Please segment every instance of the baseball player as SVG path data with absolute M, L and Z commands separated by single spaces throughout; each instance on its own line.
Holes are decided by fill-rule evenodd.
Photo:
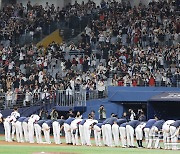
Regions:
M 113 146 L 112 139 L 112 125 L 117 122 L 117 117 L 111 117 L 105 125 L 106 135 L 106 142 L 108 146 Z
M 25 117 L 21 117 L 16 121 L 15 125 L 16 131 L 16 136 L 17 142 L 24 142 L 23 138 L 23 134 L 22 123 L 24 120 L 25 119 L 27 118 Z
M 177 143 L 178 142 L 178 138 L 180 129 L 180 120 L 176 120 L 174 123 L 170 124 L 170 130 L 171 140 L 171 144 L 174 144 L 172 146 L 172 150 L 176 150 L 177 148 L 176 142 Z
M 5 141 L 10 142 L 12 142 L 11 135 L 11 122 L 16 120 L 14 116 L 7 116 L 9 117 L 5 118 L 4 122 L 5 136 Z
M 150 130 L 155 122 L 157 121 L 157 117 L 154 118 L 156 119 L 149 119 L 146 124 L 144 128 L 145 138 L 146 148 L 149 142 L 149 134 Z
M 124 123 L 122 123 L 119 128 L 121 141 L 122 145 L 122 146 L 124 149 L 127 145 L 127 139 L 126 141 L 127 136 L 126 129 L 126 125 L 129 123 L 126 122 Z
M 18 113 L 18 109 L 19 108 L 15 107 L 13 112 L 12 112 L 10 116 L 12 117 L 12 116 L 16 118 L 11 122 L 12 126 L 12 139 L 14 142 L 14 136 L 16 128 L 15 124 L 17 120 L 20 116 L 19 111 Z
M 71 130 L 71 134 L 72 140 L 73 145 L 79 145 L 78 140 L 78 127 L 79 123 L 83 120 L 81 119 L 77 118 L 79 119 L 75 119 L 71 122 L 70 126 Z
M 127 140 L 127 145 L 130 147 L 135 147 L 134 144 L 134 131 L 136 127 L 140 124 L 140 121 L 136 120 L 131 120 L 133 121 L 128 122 L 126 126 Z
M 83 119 L 79 124 L 79 133 L 80 135 L 81 145 L 85 145 L 85 141 L 84 132 L 84 123 L 85 123 L 87 119 Z
M 34 114 L 32 115 L 31 115 L 28 121 L 28 127 L 29 137 L 29 141 L 30 143 L 34 143 L 34 123 L 36 123 L 40 118 L 38 115 Z
M 105 125 L 109 120 L 111 118 L 106 118 L 108 119 L 104 120 L 101 127 L 102 127 L 101 130 L 102 128 L 102 132 L 103 142 L 105 146 L 107 146 L 107 142 L 105 141 L 107 141 L 106 137 L 107 139 L 106 128 L 105 130 Z
M 101 141 L 101 129 L 103 124 L 101 123 L 97 123 L 96 125 L 95 123 L 93 130 L 94 130 L 94 134 L 95 142 L 96 146 L 102 146 Z
M 112 132 L 115 145 L 115 146 L 119 146 L 119 127 L 121 124 L 126 122 L 126 119 L 117 119 L 116 123 L 115 121 L 114 124 L 112 126 Z
M 28 127 L 28 123 L 29 117 L 27 117 L 27 118 L 23 120 L 22 125 L 22 127 L 24 135 L 25 142 L 29 142 L 29 138 Z
M 50 137 L 50 128 L 52 128 L 52 126 L 53 120 L 49 120 L 45 121 L 42 125 L 42 129 L 44 133 L 45 140 L 47 144 L 51 144 Z
M 41 120 L 37 121 L 34 125 L 34 127 L 36 138 L 37 143 L 43 143 L 42 138 L 42 124 L 47 120 Z
M 142 142 L 143 136 L 143 128 L 145 127 L 146 123 L 142 122 L 135 128 L 135 131 L 137 143 L 139 148 L 143 148 Z
M 72 144 L 72 143 L 71 140 L 72 142 L 71 137 L 71 131 L 70 126 L 71 122 L 76 118 L 73 118 L 72 116 L 70 117 L 66 120 L 65 119 L 64 126 L 65 136 L 66 144 Z
M 64 119 L 58 119 L 58 120 L 53 122 L 52 127 L 53 125 L 53 132 L 55 144 L 61 144 L 60 135 L 61 130 L 63 129 L 63 125 L 65 121 Z
M 93 120 L 92 116 L 91 119 L 87 119 L 85 123 L 84 124 L 84 132 L 85 142 L 87 146 L 91 146 L 90 136 L 91 132 L 92 126 L 94 123 L 98 123 L 98 121 L 97 120 Z
M 150 130 L 149 135 L 149 142 L 147 148 L 153 148 L 153 140 L 155 143 L 154 148 L 161 148 L 159 146 L 159 134 L 162 128 L 162 124 L 163 125 L 165 121 L 163 120 L 159 120 L 155 122 Z M 158 134 L 158 137 L 155 136 L 157 136 Z
M 170 141 L 170 125 L 176 121 L 172 120 L 168 120 L 163 124 L 162 128 L 163 138 L 164 145 L 164 149 L 170 149 L 169 143 Z

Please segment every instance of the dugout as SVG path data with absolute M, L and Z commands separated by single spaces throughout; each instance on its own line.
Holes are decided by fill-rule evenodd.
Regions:
M 147 119 L 153 118 L 155 114 L 166 120 L 169 119 L 180 119 L 180 88 L 172 87 L 127 87 L 109 86 L 108 89 L 108 102 L 123 106 L 122 107 L 122 111 L 126 111 L 131 108 L 132 109 L 133 109 L 136 113 L 138 109 L 143 109 L 146 115 Z
M 148 100 L 148 106 L 147 104 L 148 113 L 148 117 L 151 118 L 152 118 L 154 114 L 158 115 L 161 118 L 166 120 L 171 119 L 180 119 L 180 92 L 164 92 L 154 96 Z

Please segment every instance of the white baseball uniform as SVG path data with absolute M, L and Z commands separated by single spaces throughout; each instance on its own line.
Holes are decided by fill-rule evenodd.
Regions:
M 170 149 L 169 143 L 170 141 L 170 125 L 176 121 L 172 120 L 167 120 L 163 125 L 162 127 L 163 137 L 164 148 L 166 149 Z
M 91 134 L 91 130 L 90 126 L 94 123 L 98 123 L 98 121 L 96 120 L 91 119 L 87 119 L 85 123 L 84 124 L 84 132 L 86 145 L 91 146 L 90 136 Z
M 94 125 L 94 134 L 95 142 L 96 146 L 102 146 L 101 141 L 101 133 L 102 123 L 97 123 L 99 124 Z
M 73 145 L 79 145 L 78 138 L 78 124 L 83 120 L 81 119 L 76 119 L 72 121 L 70 125 L 71 130 L 71 134 L 72 140 Z
M 34 143 L 34 123 L 38 121 L 40 118 L 38 115 L 34 114 L 32 115 L 31 115 L 28 121 L 28 125 L 29 137 L 29 141 L 30 143 Z
M 17 120 L 20 116 L 19 112 L 17 111 L 13 111 L 15 112 L 12 112 L 10 116 L 13 117 L 11 116 L 16 117 L 14 118 L 16 119 L 11 122 L 12 126 L 12 140 L 14 140 L 14 136 L 16 128 L 16 125 L 15 127 L 16 123 L 15 125 L 16 122 Z
M 25 142 L 29 142 L 29 136 L 28 123 L 29 117 L 25 119 L 24 120 L 22 123 L 22 127 L 24 135 Z
M 65 120 L 61 119 L 57 119 L 59 120 L 53 122 L 52 126 L 53 128 L 53 132 L 55 144 L 61 144 L 60 135 L 61 131 L 60 133 L 61 130 L 60 129 L 62 125 L 63 125 Z

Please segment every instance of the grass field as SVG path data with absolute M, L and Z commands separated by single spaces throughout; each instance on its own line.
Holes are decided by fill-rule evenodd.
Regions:
M 39 152 L 43 154 L 44 152 L 44 154 L 47 152 L 56 152 L 60 154 L 103 154 L 121 154 L 119 153 L 126 154 L 132 153 L 135 154 L 176 154 L 180 153 L 180 151 L 163 150 L 147 149 L 130 148 L 126 148 L 114 147 L 113 148 L 109 147 L 99 147 L 91 146 L 93 147 L 83 146 L 76 146 L 58 145 L 53 144 L 49 145 L 45 144 L 43 145 L 24 143 L 15 143 L 17 142 L 10 143 L 4 142 L 4 137 L 1 136 L 0 139 L 0 154 L 30 154 Z M 62 140 L 63 142 L 65 141 L 63 140 Z

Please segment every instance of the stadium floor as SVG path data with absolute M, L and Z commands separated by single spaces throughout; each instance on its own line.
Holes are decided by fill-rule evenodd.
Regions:
M 165 150 L 159 149 L 161 150 L 155 149 L 147 149 L 131 148 L 111 147 L 106 147 L 86 146 L 70 146 L 65 144 L 57 145 L 53 143 L 51 144 L 39 144 L 33 143 L 35 144 L 25 143 L 21 143 L 13 142 L 9 143 L 4 141 L 4 136 L 1 135 L 0 138 L 0 154 L 120 154 L 118 153 L 129 154 L 131 153 L 136 154 L 175 154 L 179 153 L 179 151 Z M 64 138 L 62 138 L 62 142 L 64 142 Z M 94 144 L 94 142 L 92 139 L 92 143 Z

